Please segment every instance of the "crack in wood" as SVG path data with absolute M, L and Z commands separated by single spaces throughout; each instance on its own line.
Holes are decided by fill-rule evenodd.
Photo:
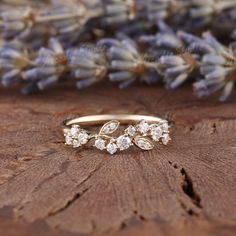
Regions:
M 212 125 L 212 129 L 211 134 L 213 134 L 217 132 L 217 127 L 216 123 L 213 123 Z
M 183 192 L 191 201 L 198 209 L 202 209 L 203 208 L 201 204 L 201 199 L 199 195 L 196 191 L 193 186 L 193 183 L 190 177 L 184 168 L 179 168 L 178 164 L 170 161 L 167 162 L 174 168 L 174 169 L 179 170 L 183 180 L 181 184 L 181 189 L 182 187 Z M 179 200 L 181 206 L 188 215 L 193 216 L 198 216 L 198 213 L 195 211 L 190 207 L 186 205 L 183 201 Z
M 32 193 L 38 190 L 47 182 L 57 177 L 65 172 L 70 164 L 68 161 L 66 161 L 62 163 L 60 167 L 58 172 L 57 172 L 45 179 L 40 183 L 36 186 Z
M 183 181 L 182 186 L 183 191 L 192 201 L 194 205 L 201 209 L 202 207 L 201 203 L 201 199 L 199 195 L 196 191 L 193 186 L 193 183 L 190 177 L 187 173 L 185 169 L 183 168 L 181 168 L 180 172 L 183 177 Z
M 91 187 L 90 185 L 89 187 L 85 188 L 81 193 L 80 191 L 74 194 L 72 198 L 65 203 L 65 205 L 55 211 L 50 212 L 47 217 L 51 217 L 56 215 L 67 209 L 69 207 L 78 199 L 88 191 Z M 95 172 L 96 172 L 103 166 L 101 162 L 93 171 L 91 171 L 89 175 L 81 182 L 75 187 L 78 188 L 84 184 L 92 177 Z
M 50 176 L 42 181 L 35 187 L 31 193 L 31 194 L 37 191 L 47 182 L 59 176 L 65 172 L 69 165 L 69 162 L 65 161 L 67 162 L 63 162 L 60 167 L 58 172 L 55 173 Z M 23 209 L 25 204 L 30 202 L 29 200 L 25 200 L 27 199 L 27 194 L 25 198 L 21 200 L 21 204 L 17 209 L 18 212 Z M 18 215 L 18 217 L 21 217 L 21 215 Z
M 51 217 L 56 215 L 62 212 L 71 206 L 74 202 L 85 194 L 91 187 L 91 186 L 87 188 L 82 191 L 75 194 L 64 206 L 53 212 L 50 212 L 48 215 L 48 217 Z
M 180 200 L 180 204 L 182 208 L 183 208 L 185 212 L 187 212 L 188 215 L 193 216 L 199 216 L 199 214 L 192 209 L 190 208 L 185 204 L 181 201 Z

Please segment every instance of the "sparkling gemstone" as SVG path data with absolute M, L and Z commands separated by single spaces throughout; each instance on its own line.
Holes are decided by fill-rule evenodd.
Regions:
M 161 126 L 164 132 L 168 132 L 169 128 L 168 122 L 166 122 L 161 125 Z
M 115 131 L 118 127 L 119 126 L 119 122 L 117 121 L 111 121 L 107 123 L 102 127 L 101 132 L 101 133 L 108 134 L 115 132 Z
M 105 134 L 109 134 L 112 130 L 116 129 L 116 124 L 112 123 L 108 125 L 109 126 L 104 127 L 104 132 Z
M 126 130 L 128 135 L 130 135 L 132 137 L 135 135 L 136 131 L 135 127 L 131 125 L 132 126 L 129 126 Z
M 121 151 L 124 150 L 128 149 L 131 145 L 131 140 L 130 138 L 123 135 L 117 138 L 117 145 L 118 147 Z
M 106 135 L 107 134 L 110 132 L 110 128 L 111 127 L 108 126 L 104 127 L 103 131 Z
M 138 138 L 140 139 L 136 139 L 135 142 L 138 147 L 144 150 L 149 150 L 153 149 L 154 146 L 153 145 L 150 141 L 144 138 Z
M 170 134 L 164 134 L 162 137 L 162 143 L 165 145 L 167 145 L 171 139 L 169 135 Z
M 140 132 L 140 133 L 144 134 L 148 132 L 149 128 L 149 124 L 144 120 L 142 120 L 138 125 L 138 129 Z
M 73 140 L 73 142 L 72 143 L 74 148 L 80 147 L 81 145 L 79 141 L 77 140 Z
M 79 130 L 78 127 L 72 127 L 70 130 L 71 135 L 74 136 L 78 133 Z
M 151 133 L 152 137 L 154 141 L 159 141 L 159 139 L 160 139 L 162 135 L 162 131 L 161 127 L 155 126 L 153 128 L 152 126 Z
M 80 134 L 79 132 L 78 138 L 78 142 L 82 145 L 86 144 L 88 141 L 89 136 L 88 135 L 86 132 L 81 132 Z
M 72 141 L 73 141 L 71 137 L 70 136 L 66 136 L 65 139 L 65 144 L 68 145 L 72 145 Z
M 112 130 L 116 129 L 117 125 L 116 123 L 111 123 L 109 126 L 110 129 Z
M 107 146 L 107 151 L 111 154 L 112 154 L 116 153 L 118 147 L 117 146 L 115 143 L 111 143 L 111 141 Z
M 95 147 L 100 150 L 104 150 L 106 145 L 104 140 L 100 138 L 98 138 L 95 142 Z

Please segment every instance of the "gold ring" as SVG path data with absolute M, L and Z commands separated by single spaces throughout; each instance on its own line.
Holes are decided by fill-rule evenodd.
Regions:
M 129 114 L 105 114 L 103 115 L 93 115 L 80 117 L 73 119 L 64 121 L 65 128 L 63 130 L 65 138 L 65 144 L 77 148 L 86 145 L 89 141 L 94 140 L 94 147 L 100 150 L 107 150 L 111 154 L 115 154 L 118 150 L 123 151 L 129 148 L 134 145 L 145 151 L 150 150 L 154 148 L 154 142 L 160 142 L 166 146 L 171 139 L 169 135 L 169 130 L 170 126 L 167 120 L 162 119 L 158 117 L 152 116 L 139 115 Z M 117 137 L 112 136 L 113 133 L 118 130 L 120 125 L 129 125 L 122 134 Z M 102 127 L 98 133 L 94 133 L 84 128 L 92 126 L 97 126 L 102 124 Z

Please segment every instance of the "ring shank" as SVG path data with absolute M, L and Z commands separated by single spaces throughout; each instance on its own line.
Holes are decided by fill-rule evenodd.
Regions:
M 112 120 L 117 120 L 122 124 L 134 124 L 140 121 L 141 120 L 145 120 L 149 122 L 161 122 L 166 121 L 162 119 L 154 116 L 141 115 L 131 114 L 104 114 L 102 115 L 96 115 L 84 116 L 69 120 L 65 122 L 66 127 L 67 126 L 70 126 L 75 124 L 82 125 L 90 125 L 90 126 L 103 124 Z

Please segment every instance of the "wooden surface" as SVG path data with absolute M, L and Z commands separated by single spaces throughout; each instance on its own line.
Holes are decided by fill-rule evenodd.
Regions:
M 0 90 L 0 131 L 0 235 L 5 236 L 47 236 L 51 235 L 70 236 L 84 235 L 151 236 L 167 235 L 176 236 L 235 235 L 236 231 L 236 109 L 236 94 L 225 104 L 218 103 L 216 97 L 200 100 L 196 99 L 188 86 L 171 93 L 157 87 L 135 86 L 122 91 L 111 85 L 101 85 L 77 92 L 74 88 L 62 86 L 41 94 L 25 97 L 20 95 L 17 90 Z M 151 152 L 144 152 L 134 149 L 112 156 L 89 147 L 83 150 L 75 150 L 64 146 L 60 124 L 62 120 L 78 115 L 108 113 L 124 113 L 151 114 L 170 119 L 175 123 L 172 136 L 173 140 L 168 147 L 159 146 Z

